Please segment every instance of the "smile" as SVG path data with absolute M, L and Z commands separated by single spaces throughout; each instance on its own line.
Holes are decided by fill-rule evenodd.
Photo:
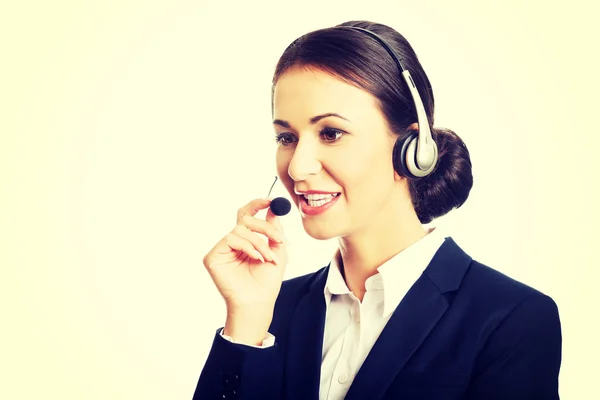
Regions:
M 309 206 L 314 207 L 318 207 L 323 205 L 331 201 L 340 194 L 338 193 L 334 193 L 336 194 L 306 194 L 303 196 L 306 200 Z
M 299 196 L 300 204 L 300 209 L 303 214 L 310 215 L 315 215 L 323 213 L 336 203 L 339 198 L 340 193 L 336 193 L 332 194 L 305 194 Z

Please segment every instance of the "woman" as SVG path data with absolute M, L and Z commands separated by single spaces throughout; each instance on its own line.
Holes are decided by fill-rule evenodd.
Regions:
M 452 239 L 422 226 L 465 203 L 472 185 L 471 164 L 466 146 L 453 131 L 433 127 L 434 99 L 428 79 L 408 41 L 388 26 L 362 21 L 353 21 L 304 35 L 286 49 L 277 66 L 273 79 L 272 110 L 278 150 L 276 156 L 278 175 L 299 210 L 306 233 L 318 240 L 338 237 L 339 249 L 329 264 L 314 273 L 282 282 L 287 259 L 286 244 L 279 218 L 269 210 L 264 221 L 253 216 L 270 205 L 270 199 L 253 200 L 239 210 L 236 227 L 205 256 L 204 264 L 228 306 L 224 329 L 218 329 L 193 399 L 486 399 L 558 399 L 558 377 L 561 359 L 561 330 L 557 307 L 551 298 L 472 259 Z M 430 131 L 435 143 L 425 141 Z

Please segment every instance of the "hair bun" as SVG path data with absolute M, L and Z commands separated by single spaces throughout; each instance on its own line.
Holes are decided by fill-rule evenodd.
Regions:
M 421 223 L 426 224 L 456 208 L 462 206 L 467 199 L 473 184 L 472 166 L 468 149 L 460 137 L 453 131 L 443 128 L 433 128 L 432 135 L 438 147 L 438 162 L 432 174 L 420 179 L 410 180 L 409 189 L 414 207 Z

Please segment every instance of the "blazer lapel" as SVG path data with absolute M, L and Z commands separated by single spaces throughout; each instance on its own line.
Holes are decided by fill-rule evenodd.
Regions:
M 326 308 L 324 296 L 324 288 L 329 266 L 320 272 L 310 286 L 308 292 L 301 298 L 296 307 L 291 318 L 287 349 L 285 398 L 291 400 L 295 399 L 302 400 L 319 400 L 320 375 L 322 356 L 322 348 Z
M 434 257 L 427 268 L 402 300 L 393 314 L 359 370 L 345 398 L 346 400 L 375 399 L 380 399 L 391 383 L 438 322 L 449 306 L 447 301 L 443 294 L 450 291 L 457 290 L 471 260 L 469 256 L 461 250 L 451 238 L 447 238 Z

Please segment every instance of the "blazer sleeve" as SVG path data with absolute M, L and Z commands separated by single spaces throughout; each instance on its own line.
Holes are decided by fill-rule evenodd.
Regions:
M 511 312 L 489 337 L 478 356 L 471 384 L 468 391 L 467 400 L 515 400 L 528 399 L 555 400 L 559 399 L 558 380 L 561 361 L 562 345 L 561 325 L 556 303 L 549 297 L 540 293 L 524 301 Z
M 278 368 L 278 343 L 266 348 L 261 348 L 232 343 L 220 335 L 221 327 L 216 333 L 206 362 L 201 373 L 192 400 L 212 400 L 277 399 L 281 398 L 282 382 L 280 374 L 281 368 Z

